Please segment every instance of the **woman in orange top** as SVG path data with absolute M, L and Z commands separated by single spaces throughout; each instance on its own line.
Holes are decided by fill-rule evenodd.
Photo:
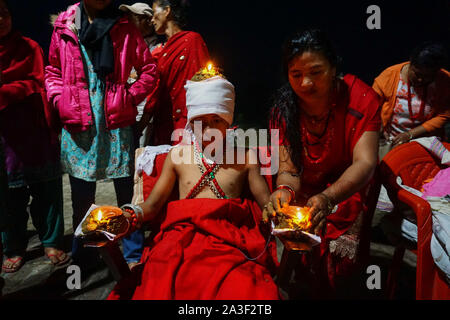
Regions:
M 374 81 L 373 88 L 383 99 L 382 113 L 383 133 L 384 137 L 392 143 L 393 147 L 408 142 L 412 139 L 427 135 L 440 135 L 439 129 L 443 127 L 450 117 L 450 73 L 442 68 L 445 64 L 447 56 L 443 47 L 436 44 L 424 43 L 412 52 L 410 61 L 392 66 L 383 71 Z

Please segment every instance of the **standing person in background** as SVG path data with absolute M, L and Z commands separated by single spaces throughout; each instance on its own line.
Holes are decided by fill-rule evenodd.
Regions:
M 130 21 L 132 21 L 143 37 L 154 59 L 155 57 L 154 52 L 161 50 L 162 46 L 156 34 L 151 20 L 153 16 L 153 10 L 148 4 L 142 3 L 136 3 L 130 6 L 123 4 L 119 6 L 119 9 L 127 13 Z M 123 244 L 124 257 L 130 269 L 131 269 L 138 265 L 142 255 L 144 242 L 145 240 L 144 230 L 140 229 L 131 234 L 131 241 L 124 241 Z M 140 122 L 147 99 L 147 98 L 137 105 L 138 113 L 136 120 L 138 122 L 135 139 L 135 146 L 136 148 L 144 146 L 144 135 L 148 127 Z M 138 78 L 138 75 L 134 67 L 133 68 L 128 81 L 130 85 L 136 82 Z
M 112 0 L 99 1 L 93 0 L 85 0 L 80 3 L 71 6 L 59 16 L 55 23 L 49 54 L 50 65 L 46 67 L 45 82 L 49 101 L 59 114 L 63 127 L 61 137 L 61 156 L 64 170 L 69 174 L 72 194 L 73 216 L 73 228 L 77 227 L 91 205 L 95 203 L 96 181 L 106 179 L 113 180 L 119 207 L 132 199 L 134 164 L 134 143 L 133 126 L 136 122 L 137 106 L 153 89 L 157 75 L 156 66 L 144 40 L 134 25 L 113 6 Z M 81 255 L 80 242 L 75 239 L 73 245 L 73 255 L 78 264 L 85 266 L 89 264 L 89 256 Z M 133 67 L 139 76 L 133 85 L 126 84 Z
M 184 88 L 186 81 L 191 79 L 198 70 L 207 64 L 209 57 L 208 49 L 201 36 L 197 33 L 183 30 L 187 24 L 187 14 L 188 4 L 186 0 L 154 0 L 153 5 L 153 24 L 158 35 L 166 35 L 168 39 L 158 58 L 158 69 L 160 73 L 160 79 L 156 92 L 152 93 L 145 107 L 142 122 L 147 124 L 152 114 L 154 115 L 152 135 L 149 140 L 151 145 L 175 144 L 179 141 L 171 141 L 172 132 L 176 129 L 184 129 L 187 123 L 186 92 Z
M 153 16 L 153 10 L 148 4 L 142 3 L 136 3 L 130 6 L 122 4 L 118 7 L 121 10 L 128 13 L 129 18 L 139 30 L 149 48 L 150 51 L 156 62 L 163 47 L 163 44 L 160 37 L 156 34 L 154 27 L 151 21 Z M 147 98 L 137 106 L 138 110 L 138 114 L 136 119 L 138 122 L 136 136 L 136 147 L 143 147 L 146 145 L 145 138 L 149 123 L 145 123 L 141 122 L 142 117 L 145 105 L 149 99 Z M 134 68 L 128 80 L 128 84 L 132 84 L 137 80 L 138 76 Z M 144 117 L 144 121 L 148 120 Z
M 383 136 L 387 141 L 392 143 L 392 147 L 408 142 L 413 139 L 428 135 L 434 135 L 443 136 L 443 127 L 450 118 L 450 73 L 443 69 L 447 60 L 447 55 L 443 46 L 430 43 L 424 43 L 415 49 L 411 54 L 410 61 L 392 66 L 381 73 L 374 81 L 373 88 L 381 97 L 383 102 L 381 115 L 383 127 Z
M 119 6 L 119 9 L 123 11 L 128 13 L 130 20 L 134 23 L 141 33 L 153 57 L 157 58 L 154 53 L 158 54 L 162 49 L 162 43 L 156 33 L 153 25 L 151 21 L 153 16 L 153 10 L 148 4 L 144 3 L 135 3 L 132 5 L 125 5 L 123 4 Z
M 43 90 L 44 84 L 44 63 L 42 50 L 36 42 L 23 36 L 12 28 L 12 17 L 6 1 L 0 0 L 0 131 L 0 144 L 5 154 L 6 168 L 9 191 L 1 190 L 0 201 L 4 202 L 6 193 L 10 215 L 7 222 L 8 228 L 2 234 L 2 240 L 6 257 L 2 267 L 3 271 L 9 273 L 18 271 L 24 262 L 24 256 L 27 246 L 27 222 L 29 217 L 27 209 L 31 197 L 30 213 L 46 255 L 54 265 L 63 265 L 71 258 L 61 250 L 64 232 L 62 182 L 60 166 L 59 147 L 56 134 L 49 129 L 45 119 Z M 0 179 L 4 179 L 2 167 L 0 169 Z M 3 202 L 0 211 L 5 209 Z M 3 183 L 0 188 L 5 188 Z

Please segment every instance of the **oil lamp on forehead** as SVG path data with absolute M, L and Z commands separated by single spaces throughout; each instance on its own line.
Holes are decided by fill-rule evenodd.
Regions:
M 208 62 L 206 66 L 199 71 L 192 77 L 191 81 L 195 81 L 197 82 L 208 79 L 214 77 L 219 76 L 225 79 L 226 79 L 224 75 L 222 74 L 222 70 L 214 65 L 213 62 Z

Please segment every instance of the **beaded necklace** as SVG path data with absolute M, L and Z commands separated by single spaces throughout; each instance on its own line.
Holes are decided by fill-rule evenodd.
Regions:
M 186 199 L 192 199 L 196 197 L 207 183 L 212 191 L 218 199 L 228 199 L 225 193 L 219 185 L 215 176 L 216 172 L 220 169 L 220 165 L 214 162 L 210 166 L 207 162 L 204 155 L 201 151 L 200 146 L 196 140 L 194 143 L 194 153 L 195 161 L 202 175 L 198 182 L 192 189 L 187 196 Z
M 319 137 L 314 137 L 319 140 L 326 134 L 326 139 L 323 145 L 323 150 L 320 156 L 314 157 L 308 149 L 308 146 L 316 146 L 321 144 L 320 140 L 315 143 L 310 143 L 310 140 L 315 138 L 311 138 L 311 133 L 307 130 L 305 122 L 301 125 L 301 129 L 302 133 L 301 136 L 304 153 L 311 163 L 316 164 L 321 162 L 326 159 L 331 151 L 331 145 L 334 135 L 334 126 L 329 127 L 330 123 L 331 113 L 331 109 L 327 116 L 325 128 L 323 132 Z

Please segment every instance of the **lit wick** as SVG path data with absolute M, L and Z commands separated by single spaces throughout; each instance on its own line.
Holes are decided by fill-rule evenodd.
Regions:
M 99 210 L 97 214 L 97 216 L 96 220 L 99 222 L 102 220 L 103 216 L 103 214 L 101 210 Z

